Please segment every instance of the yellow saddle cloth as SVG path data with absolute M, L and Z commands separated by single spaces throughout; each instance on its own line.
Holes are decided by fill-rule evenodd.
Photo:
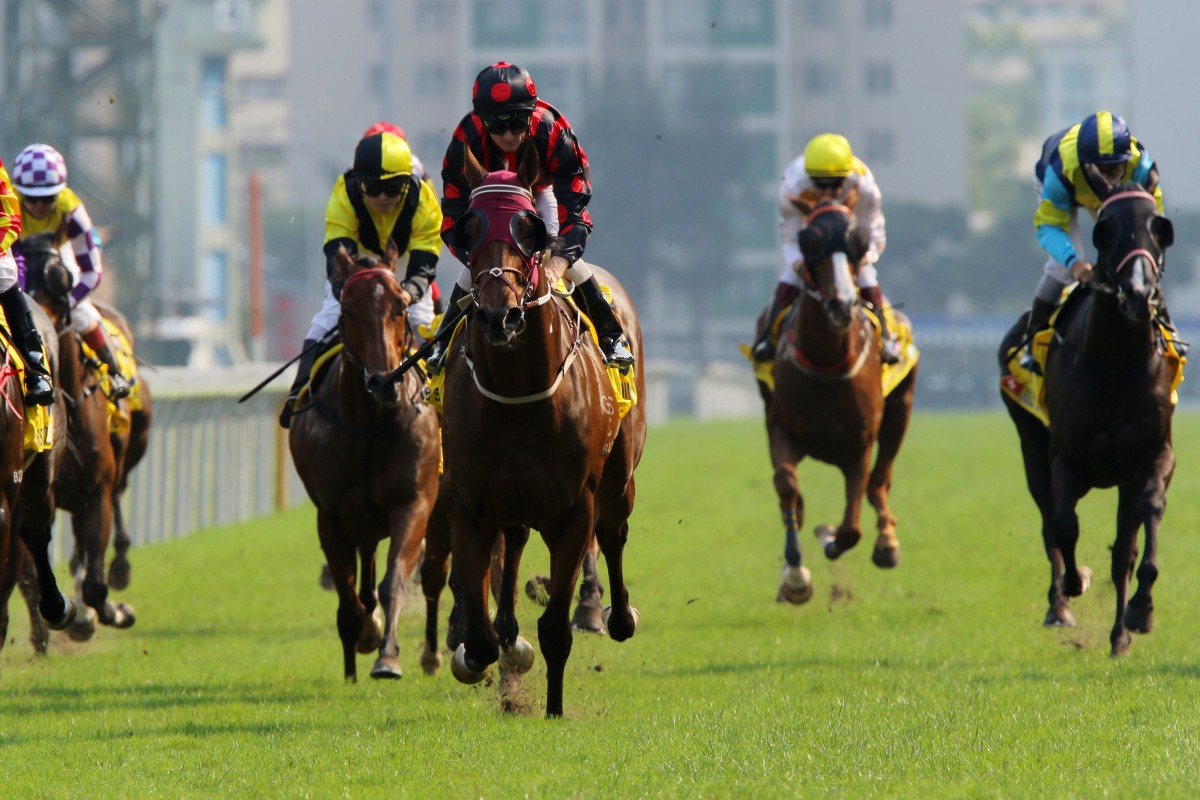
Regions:
M 144 408 L 137 364 L 130 341 L 116 324 L 103 317 L 101 321 L 107 340 L 122 373 L 130 383 L 130 393 L 125 404 L 112 399 L 111 378 L 108 372 L 108 367 L 97 359 L 95 353 L 89 345 L 81 339 L 81 347 L 86 359 L 99 363 L 100 391 L 108 398 L 107 407 L 110 433 L 119 435 L 129 431 L 132 414 Z
M 883 396 L 887 397 L 912 370 L 919 360 L 919 351 L 914 342 L 911 324 L 901 324 L 890 306 L 885 306 L 884 313 L 890 329 L 896 336 L 900 347 L 900 360 L 895 364 L 882 364 L 882 384 Z M 752 364 L 756 379 L 766 385 L 770 391 L 774 392 L 774 359 L 758 362 L 753 359 L 751 345 L 743 343 L 739 345 L 740 352 Z M 783 322 L 787 317 L 793 304 L 788 304 L 771 323 L 771 341 L 780 342 Z M 867 310 L 867 316 L 879 337 L 880 328 L 878 319 L 873 311 Z
M 44 452 L 52 448 L 54 443 L 53 415 L 51 406 L 26 405 L 24 411 L 24 448 L 26 452 Z M 4 341 L 4 356 L 0 361 L 0 375 L 4 375 L 4 379 L 16 379 L 23 390 L 25 365 L 23 357 L 16 347 L 11 343 L 11 337 L 5 336 Z M 4 312 L 0 308 L 0 322 L 6 330 L 10 330 Z
M 1019 346 L 1010 350 L 1007 364 L 1008 372 L 1000 377 L 1001 391 L 1049 428 L 1050 424 L 1049 411 L 1045 404 L 1043 375 L 1045 370 L 1049 344 L 1055 333 L 1053 324 L 1062 306 L 1050 316 L 1050 326 L 1033 335 L 1033 353 L 1040 372 L 1024 369 L 1019 362 L 1023 349 Z M 1173 372 L 1171 402 L 1175 405 L 1178 401 L 1177 389 L 1183 379 L 1183 367 L 1188 359 L 1177 350 L 1173 333 L 1160 325 L 1166 348 L 1164 355 Z
M 632 366 L 623 372 L 616 364 L 606 366 L 606 370 L 615 395 L 619 417 L 623 419 L 638 401 L 635 370 Z M 435 407 L 440 416 L 443 407 L 445 370 L 429 379 L 425 400 Z M 595 344 L 599 344 L 598 336 L 590 318 L 580 309 L 581 318 Z M 418 332 L 427 339 L 432 336 L 440 321 L 440 316 L 434 319 L 429 326 L 420 326 Z M 466 319 L 458 323 L 447 345 L 447 352 L 452 351 Z M 612 302 L 611 287 L 601 286 L 607 302 Z M 566 287 L 561 279 L 555 290 L 560 296 L 566 294 Z M 568 302 L 575 306 L 573 299 L 566 297 Z

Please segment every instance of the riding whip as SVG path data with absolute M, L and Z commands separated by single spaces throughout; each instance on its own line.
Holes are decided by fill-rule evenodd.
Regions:
M 240 404 L 255 395 L 286 370 L 308 353 L 326 343 L 326 339 L 322 339 L 315 342 L 284 364 L 265 379 L 236 401 Z
M 464 297 L 456 311 L 439 327 L 439 331 L 416 350 L 413 354 L 390 373 L 384 376 L 371 378 L 369 388 L 373 389 L 386 387 L 396 382 L 410 369 L 427 356 L 433 348 L 434 344 L 452 334 L 460 321 L 471 312 L 473 304 L 469 295 Z

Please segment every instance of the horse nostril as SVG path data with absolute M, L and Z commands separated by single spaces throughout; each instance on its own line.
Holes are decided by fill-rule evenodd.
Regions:
M 514 332 L 518 330 L 523 320 L 524 315 L 522 310 L 518 307 L 513 307 L 508 309 L 504 317 L 504 329 L 509 332 Z

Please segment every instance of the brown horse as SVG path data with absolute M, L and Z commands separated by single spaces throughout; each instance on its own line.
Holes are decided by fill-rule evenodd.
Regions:
M 1045 626 L 1073 626 L 1068 598 L 1085 592 L 1092 571 L 1077 564 L 1075 550 L 1080 530 L 1075 505 L 1092 488 L 1118 487 L 1117 528 L 1110 573 L 1116 590 L 1116 615 L 1110 638 L 1113 656 L 1129 652 L 1132 632 L 1149 633 L 1153 625 L 1152 587 L 1157 576 L 1157 537 L 1175 464 L 1172 447 L 1173 387 L 1178 367 L 1153 312 L 1165 306 L 1159 282 L 1165 250 L 1174 241 L 1171 222 L 1158 214 L 1155 199 L 1134 182 L 1101 191 L 1103 203 L 1093 230 L 1093 242 L 1098 251 L 1093 282 L 1072 294 L 1060 313 L 1044 369 L 1044 398 L 1050 421 L 1049 428 L 1007 394 L 1001 393 L 1020 438 L 1028 488 L 1042 516 L 1042 539 L 1052 569 Z M 1009 365 L 1025 327 L 1024 317 L 1006 335 L 999 351 L 1002 378 L 1012 381 Z M 1129 583 L 1138 553 L 1137 532 L 1144 527 L 1145 549 L 1137 571 L 1138 589 L 1127 601 Z
M 76 616 L 76 605 L 59 591 L 48 554 L 55 511 L 54 480 L 66 449 L 66 407 L 61 391 L 51 409 L 54 447 L 42 452 L 26 451 L 23 442 L 27 408 L 24 403 L 20 376 L 11 371 L 12 363 L 6 367 L 0 366 L 0 464 L 0 473 L 14 478 L 0 483 L 0 649 L 7 640 L 8 600 L 22 574 L 27 574 L 32 596 L 31 617 L 37 620 L 30 633 L 36 649 L 43 653 L 49 635 L 46 627 L 61 631 L 71 625 Z M 59 371 L 58 343 L 49 319 L 35 304 L 30 303 L 33 315 L 46 347 L 49 367 L 56 384 Z
M 785 323 L 774 371 L 774 390 L 760 380 L 774 477 L 786 534 L 784 575 L 777 599 L 799 604 L 812 598 L 810 570 L 803 566 L 799 536 L 805 510 L 794 466 L 807 455 L 839 468 L 845 479 L 845 507 L 837 530 L 823 524 L 815 530 L 828 558 L 836 559 L 861 539 L 859 516 L 864 490 L 877 515 L 878 535 L 871 560 L 880 567 L 894 567 L 900 562 L 896 523 L 888 504 L 892 467 L 910 420 L 917 378 L 916 364 L 885 399 L 882 388 L 879 335 L 863 308 L 852 267 L 864 258 L 870 234 L 855 223 L 848 207 L 826 201 L 813 208 L 796 202 L 809 221 L 799 237 L 804 260 L 801 298 Z M 907 320 L 897 313 L 898 322 L 907 327 Z M 873 469 L 870 457 L 878 445 Z
M 408 372 L 398 384 L 379 381 L 402 362 L 412 342 L 401 285 L 395 273 L 399 252 L 390 241 L 383 261 L 363 254 L 354 259 L 344 251 L 338 252 L 334 283 L 340 285 L 342 350 L 333 358 L 327 373 L 311 392 L 311 402 L 300 408 L 291 425 L 289 441 L 294 464 L 317 510 L 318 535 L 338 595 L 337 628 L 342 643 L 344 678 L 356 681 L 356 652 L 380 651 L 370 674 L 375 678 L 402 677 L 396 628 L 405 600 L 405 579 L 418 564 L 428 519 L 436 498 L 439 465 L 437 416 L 433 408 L 422 403 L 423 379 L 418 372 Z M 389 541 L 386 572 L 375 593 L 375 552 L 380 541 Z M 427 673 L 435 672 L 442 659 L 436 648 L 424 652 L 420 663 Z M 383 631 L 375 614 L 380 603 L 385 621 Z
M 531 527 L 538 530 L 551 553 L 548 605 L 538 621 L 539 643 L 547 665 L 546 715 L 562 716 L 563 676 L 572 645 L 571 600 L 581 566 L 594 534 L 607 563 L 612 604 L 605 617 L 610 637 L 620 642 L 632 636 L 639 620 L 624 582 L 622 556 L 634 500 L 634 471 L 640 459 L 646 432 L 644 404 L 635 405 L 622 420 L 602 355 L 581 322 L 578 311 L 552 294 L 552 281 L 544 270 L 546 234 L 529 201 L 539 171 L 536 147 L 526 142 L 518 152 L 518 171 L 487 173 L 469 158 L 466 177 L 473 188 L 470 212 L 461 220 L 455 234 L 461 248 L 469 254 L 475 309 L 460 338 L 466 345 L 447 360 L 443 414 L 445 473 L 439 498 L 450 522 L 454 568 L 461 578 L 466 625 L 465 643 L 456 650 L 451 665 L 460 682 L 475 683 L 498 658 L 506 678 L 529 667 L 533 651 L 520 636 L 514 608 L 520 556 Z M 611 274 L 592 267 L 612 290 L 616 311 L 638 354 L 637 391 L 644 402 L 640 327 L 630 297 Z M 506 557 L 495 623 L 489 619 L 487 591 L 491 550 L 502 531 Z
M 75 543 L 71 564 L 75 576 L 77 599 L 92 611 L 79 615 L 70 629 L 71 638 L 85 641 L 94 635 L 95 621 L 116 628 L 131 628 L 137 617 L 131 605 L 111 602 L 105 572 L 105 560 L 114 524 L 114 499 L 124 485 L 131 431 L 113 433 L 109 420 L 109 402 L 98 366 L 85 358 L 80 340 L 70 323 L 69 291 L 73 281 L 48 234 L 29 237 L 24 243 L 28 291 L 50 318 L 57 333 L 60 354 L 59 385 L 67 406 L 67 451 L 55 480 L 57 506 L 70 513 Z M 147 411 L 139 424 L 142 438 L 139 451 L 144 452 L 149 416 Z M 120 400 L 122 412 L 131 417 L 128 399 Z M 117 314 L 109 307 L 107 315 Z M 121 318 L 125 331 L 129 325 Z

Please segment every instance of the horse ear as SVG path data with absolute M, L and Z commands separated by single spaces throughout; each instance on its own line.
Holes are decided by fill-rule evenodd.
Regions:
M 537 148 L 533 141 L 527 139 L 518 147 L 517 156 L 517 176 L 522 185 L 530 189 L 536 184 L 540 176 L 540 166 Z
M 1149 223 L 1150 231 L 1157 241 L 1160 247 L 1164 250 L 1173 244 L 1174 238 L 1173 225 L 1169 219 L 1162 216 L 1156 215 L 1150 219 Z
M 805 202 L 800 196 L 786 195 L 787 201 L 800 211 L 803 216 L 808 217 L 814 209 L 814 205 Z
M 334 256 L 334 277 L 338 283 L 344 283 L 354 270 L 354 260 L 344 246 L 339 246 Z
M 384 258 L 384 263 L 388 269 L 394 272 L 400 253 L 399 249 L 394 239 L 389 238 L 385 251 Z
M 854 225 L 847 231 L 846 238 L 847 250 L 851 261 L 856 265 L 860 263 L 868 251 L 870 244 L 870 232 L 862 226 Z
M 1113 188 L 1104 177 L 1096 166 L 1090 163 L 1083 163 L 1082 170 L 1086 181 L 1097 197 L 1102 203 L 1112 194 Z
M 473 189 L 480 185 L 486 176 L 487 172 L 478 161 L 469 146 L 464 146 L 465 153 L 464 170 L 464 177 L 469 188 Z
M 1093 244 L 1099 252 L 1105 252 L 1115 245 L 1118 236 L 1117 225 L 1116 221 L 1110 217 L 1104 217 L 1097 220 L 1093 228 L 1092 237 Z

